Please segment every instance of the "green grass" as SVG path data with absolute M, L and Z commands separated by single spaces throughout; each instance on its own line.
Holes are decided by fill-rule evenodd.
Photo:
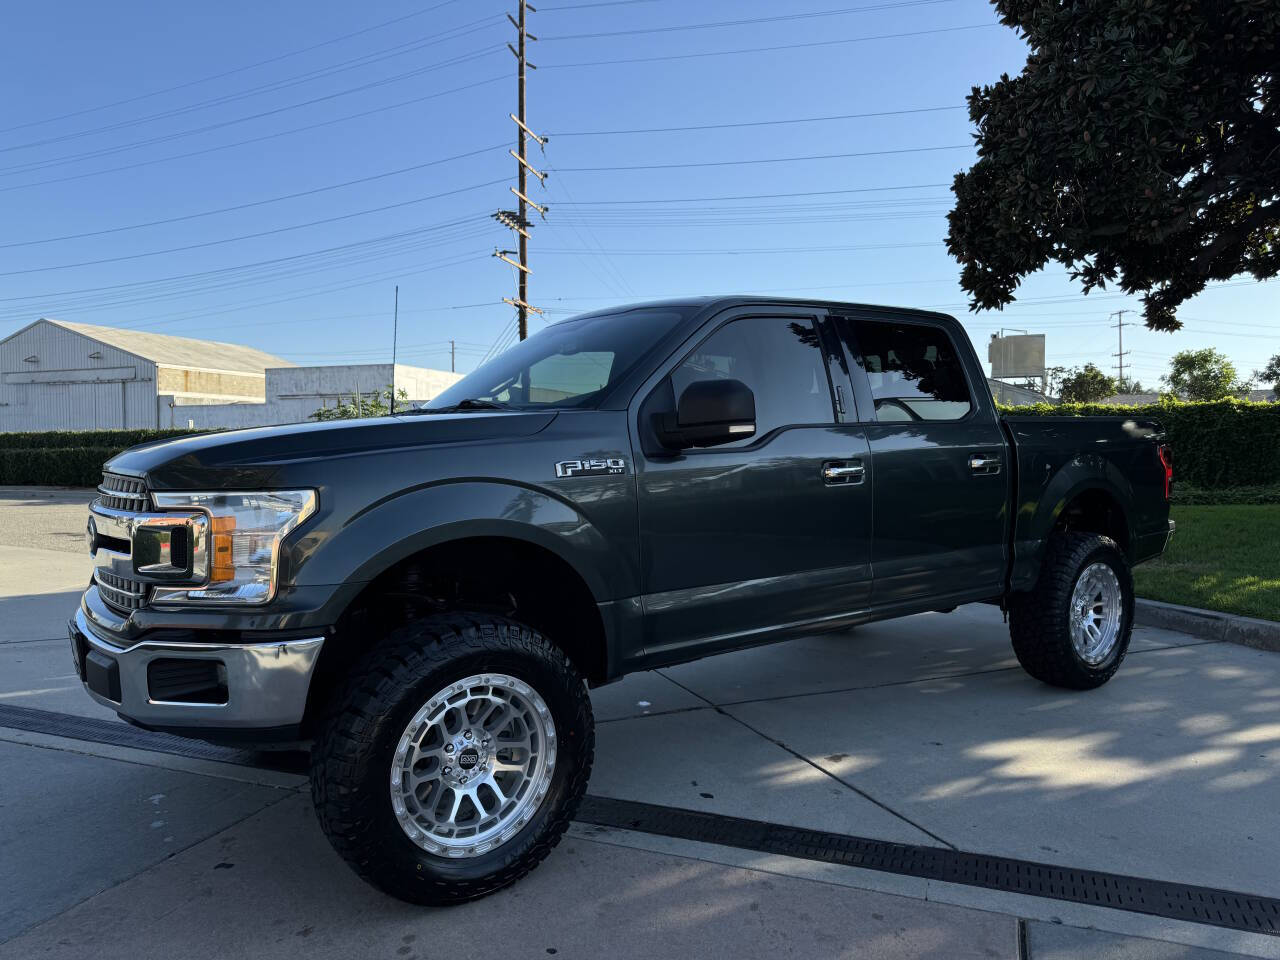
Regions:
M 1280 621 L 1280 505 L 1175 505 L 1171 513 L 1178 527 L 1163 557 L 1135 568 L 1136 591 L 1139 597 Z

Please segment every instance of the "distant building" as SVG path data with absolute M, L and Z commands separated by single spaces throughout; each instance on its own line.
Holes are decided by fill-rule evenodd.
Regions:
M 281 358 L 244 346 L 133 330 L 41 319 L 0 341 L 0 432 L 16 431 L 186 427 L 205 428 L 266 425 L 306 420 L 319 406 L 332 405 L 358 391 L 366 394 L 387 387 L 391 381 L 391 364 L 298 367 Z M 429 400 L 460 376 L 451 372 L 396 365 L 395 380 L 416 401 Z

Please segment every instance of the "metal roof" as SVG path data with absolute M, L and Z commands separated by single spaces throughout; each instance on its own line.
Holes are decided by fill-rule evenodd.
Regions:
M 243 345 L 195 339 L 135 330 L 70 322 L 47 318 L 41 318 L 46 322 L 66 329 L 162 365 L 261 374 L 268 368 L 296 366 L 287 360 Z

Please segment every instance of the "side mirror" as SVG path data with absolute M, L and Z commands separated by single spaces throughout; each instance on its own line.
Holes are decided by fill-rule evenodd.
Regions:
M 722 444 L 753 435 L 756 425 L 754 394 L 743 382 L 733 379 L 695 381 L 687 386 L 678 400 L 676 413 L 657 414 L 655 426 L 658 436 L 663 445 L 673 450 Z

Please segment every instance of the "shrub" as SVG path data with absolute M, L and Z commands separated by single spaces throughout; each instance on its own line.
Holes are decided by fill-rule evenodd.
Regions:
M 120 452 L 121 447 L 81 446 L 56 448 L 14 448 L 0 447 L 0 483 L 10 485 L 36 485 L 93 487 L 100 483 L 103 463 Z
M 76 431 L 17 432 L 0 433 L 0 449 L 74 448 L 79 447 L 114 447 L 122 449 L 151 441 L 191 435 L 192 431 L 181 429 L 135 429 L 129 430 Z
M 1102 416 L 1153 419 L 1162 425 L 1173 450 L 1175 491 L 1183 484 L 1203 491 L 1251 486 L 1273 481 L 1280 459 L 1280 403 L 1261 403 L 1229 399 L 1206 402 L 1188 402 L 1164 397 L 1159 403 L 1139 406 L 1110 406 L 1099 404 L 1040 404 L 1024 407 L 1004 408 L 1003 412 L 1011 416 Z
M 24 485 L 82 486 L 95 487 L 101 482 L 102 465 L 123 450 L 144 443 L 193 435 L 193 431 L 179 430 L 136 429 L 131 430 L 19 432 L 0 433 L 0 484 Z

